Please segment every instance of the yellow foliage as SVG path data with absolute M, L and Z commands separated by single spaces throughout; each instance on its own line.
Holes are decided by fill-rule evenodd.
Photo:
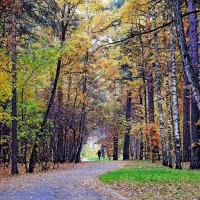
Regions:
M 6 103 L 11 100 L 12 91 L 11 86 L 12 88 L 11 75 L 11 62 L 8 56 L 5 52 L 1 50 L 0 53 L 0 97 L 1 105 L 5 104 Z M 3 107 L 0 106 L 0 121 L 3 120 L 10 118 L 10 115 L 5 111 Z

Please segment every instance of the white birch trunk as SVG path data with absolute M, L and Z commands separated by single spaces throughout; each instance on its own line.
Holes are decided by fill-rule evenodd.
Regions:
M 174 31 L 174 23 L 171 23 L 170 26 L 170 45 L 171 63 L 172 81 L 172 94 L 173 112 L 173 119 L 174 137 L 175 156 L 176 160 L 176 169 L 181 169 L 181 159 L 180 140 L 180 135 L 179 116 L 178 105 L 177 88 L 177 84 L 176 71 L 176 67 L 175 50 Z M 169 14 L 170 20 L 173 20 L 172 7 L 172 5 L 171 0 L 169 0 Z
M 166 102 L 167 116 L 167 120 L 168 144 L 168 165 L 171 169 L 173 167 L 172 164 L 172 138 L 171 121 L 172 123 L 171 114 L 171 102 L 170 95 L 169 78 L 169 73 L 171 72 L 168 64 L 167 47 L 166 40 L 166 36 L 165 31 L 166 33 L 166 26 L 164 29 L 163 41 L 164 55 L 164 60 L 166 71 L 165 81 L 166 91 Z M 168 20 L 167 19 L 165 12 L 165 0 L 163 0 L 163 6 L 164 10 L 163 11 L 163 15 L 162 15 L 164 23 Z
M 186 41 L 185 37 L 184 28 L 182 20 L 180 4 L 180 0 L 174 0 L 173 3 L 175 20 L 176 24 L 176 28 L 177 36 L 179 44 L 182 60 L 184 64 L 184 69 L 188 78 L 189 81 L 192 88 L 193 95 L 197 103 L 198 110 L 200 111 L 200 86 L 199 82 L 198 77 L 194 72 L 190 56 L 188 50 Z
M 160 133 L 162 149 L 162 152 L 163 166 L 165 166 L 167 165 L 167 161 L 166 144 L 165 133 L 164 124 L 164 120 L 162 104 L 163 104 L 162 100 L 161 89 L 159 66 L 158 57 L 159 57 L 159 53 L 158 40 L 157 31 L 155 31 L 154 34 L 154 40 L 155 58 L 155 63 L 156 81 L 157 98 L 158 108 L 159 115 L 160 129 Z M 152 8 L 153 14 L 153 28 L 155 29 L 157 25 L 156 13 L 156 9 L 154 4 Z

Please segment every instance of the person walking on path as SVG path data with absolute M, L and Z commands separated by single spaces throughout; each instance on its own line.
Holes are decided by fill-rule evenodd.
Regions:
M 103 145 L 101 147 L 101 156 L 104 162 L 105 156 L 105 151 Z
M 97 154 L 98 156 L 98 161 L 100 161 L 101 157 L 101 150 L 98 150 Z

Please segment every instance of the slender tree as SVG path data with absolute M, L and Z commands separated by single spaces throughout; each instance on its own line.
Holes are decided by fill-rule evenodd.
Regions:
M 181 169 L 181 148 L 180 135 L 179 116 L 178 104 L 177 89 L 176 67 L 175 50 L 174 31 L 174 23 L 171 23 L 170 26 L 170 47 L 171 61 L 171 65 L 172 83 L 172 93 L 173 117 L 174 138 L 175 155 L 176 159 L 176 169 Z M 171 1 L 169 1 L 169 17 L 171 21 L 173 20 L 173 16 L 172 5 Z
M 168 165 L 171 169 L 173 167 L 172 162 L 172 135 L 171 120 L 172 122 L 171 115 L 171 102 L 170 93 L 169 78 L 169 74 L 171 71 L 168 64 L 167 48 L 166 33 L 166 26 L 164 29 L 163 40 L 164 56 L 164 60 L 166 71 L 165 81 L 166 87 L 166 100 L 167 118 L 167 125 L 168 143 Z M 164 0 L 163 1 L 163 19 L 166 24 L 167 17 L 166 14 L 166 9 L 165 5 L 166 1 Z
M 58 162 L 64 162 L 64 135 L 63 118 L 63 93 L 62 88 L 60 85 L 58 88 L 58 96 L 57 94 L 58 100 L 58 113 L 57 117 L 58 123 L 57 121 L 58 125 L 57 132 L 58 136 L 57 145 L 57 156 Z
M 79 2 L 78 0 L 75 4 L 70 2 L 70 1 L 65 2 L 60 10 L 61 11 L 55 14 L 60 15 L 61 12 L 61 18 L 59 26 L 60 34 L 59 32 L 60 38 L 60 48 L 62 48 L 66 39 L 66 34 L 70 23 L 74 15 L 78 5 L 83 1 L 81 0 Z M 54 103 L 54 99 L 56 94 L 58 82 L 59 80 L 62 63 L 62 56 L 60 56 L 57 62 L 56 73 L 53 85 L 51 92 L 50 97 L 47 108 L 44 114 L 44 116 L 40 129 L 40 137 L 37 138 L 37 140 L 41 137 L 45 136 L 44 135 L 44 130 L 46 123 L 48 119 L 50 110 Z M 30 159 L 29 167 L 29 171 L 31 174 L 34 170 L 35 160 L 36 145 L 37 147 L 36 141 L 33 147 Z
M 80 162 L 80 154 L 82 149 L 83 141 L 83 136 L 86 131 L 86 108 L 87 92 L 87 79 L 88 81 L 87 73 L 88 57 L 88 53 L 87 51 L 85 58 L 85 66 L 83 70 L 83 76 L 82 91 L 84 96 L 83 99 L 82 107 L 81 116 L 79 127 L 79 131 L 80 135 L 79 134 L 78 140 L 77 151 L 75 157 L 75 161 L 76 163 Z
M 114 133 L 113 142 L 113 146 L 114 144 L 113 151 L 113 160 L 118 160 L 118 133 L 116 132 Z
M 154 111 L 154 89 L 153 80 L 154 82 L 153 78 L 152 69 L 150 65 L 149 61 L 147 61 L 147 77 L 148 81 L 147 82 L 148 98 L 148 113 L 149 123 L 154 123 L 155 119 L 154 121 L 154 114 L 155 116 Z
M 173 0 L 174 13 L 174 17 L 176 25 L 177 39 L 178 37 L 179 46 L 183 63 L 184 63 L 184 69 L 185 71 L 191 86 L 194 98 L 197 103 L 197 107 L 200 112 L 200 85 L 198 80 L 198 76 L 195 74 L 192 63 L 187 46 L 184 30 L 184 28 L 182 18 L 181 5 L 181 1 L 179 0 Z
M 198 106 L 195 100 L 195 96 L 193 93 L 191 104 L 191 122 L 192 132 L 191 159 L 191 163 L 190 168 L 193 169 L 200 169 L 200 126 L 196 124 L 199 119 L 200 113 L 199 109 L 198 111 Z M 192 66 L 194 70 L 196 76 L 197 78 L 200 72 L 198 66 L 199 62 L 198 45 L 198 25 L 197 14 L 193 13 L 189 15 L 189 36 L 190 40 L 189 47 L 189 51 L 191 59 Z M 194 0 L 190 0 L 188 3 L 188 11 L 191 12 L 196 11 L 196 2 L 198 2 Z
M 123 154 L 123 160 L 128 160 L 130 155 L 129 156 L 130 139 L 130 133 L 131 127 L 130 122 L 131 124 L 131 119 L 132 105 L 131 107 L 132 101 L 132 97 L 131 99 L 132 92 L 131 92 L 129 87 L 127 91 L 126 106 L 126 127 L 124 139 Z M 126 77 L 125 80 L 128 81 L 132 81 L 132 72 L 130 70 L 130 66 L 126 65 L 123 65 L 122 68 L 123 74 L 124 72 Z
M 184 71 L 184 80 L 183 97 L 183 162 L 189 162 L 191 158 L 191 122 L 191 101 L 190 94 L 191 96 L 190 88 L 190 84 L 188 80 L 186 72 Z
M 16 68 L 17 62 L 17 48 L 16 50 L 17 44 L 16 40 L 17 28 L 17 21 L 16 17 L 17 13 L 17 4 L 14 2 L 12 5 L 12 166 L 11 173 L 14 174 L 18 174 L 17 157 L 18 148 L 17 141 L 17 122 L 18 124 L 17 115 L 17 91 L 16 87 L 17 81 L 17 72 Z
M 155 58 L 155 63 L 156 81 L 156 86 L 157 96 L 158 110 L 159 114 L 160 130 L 161 142 L 162 148 L 163 166 L 167 166 L 167 158 L 166 145 L 165 132 L 164 121 L 164 117 L 162 105 L 163 104 L 161 90 L 161 85 L 160 74 L 159 69 L 160 71 L 158 59 L 159 57 L 159 53 L 158 38 L 157 31 L 155 31 L 154 34 L 154 40 Z M 157 27 L 157 23 L 156 8 L 154 4 L 152 8 L 153 20 L 153 28 L 155 28 Z
M 189 162 L 190 160 L 191 155 L 191 151 L 190 147 L 191 145 L 190 128 L 191 130 L 190 121 L 190 88 L 188 79 L 186 74 L 184 71 L 184 80 L 183 103 L 183 161 L 185 162 Z

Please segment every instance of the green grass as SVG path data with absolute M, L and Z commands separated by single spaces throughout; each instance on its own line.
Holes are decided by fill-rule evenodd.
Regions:
M 90 157 L 92 158 L 86 158 L 90 161 L 98 161 L 98 157 Z M 107 158 L 102 159 L 104 158 L 101 158 L 101 161 L 108 161 L 110 160 L 106 157 Z
M 88 161 L 98 161 L 98 157 L 91 157 L 86 159 L 90 160 Z M 103 159 L 101 156 L 101 161 L 110 161 L 112 160 L 112 157 L 110 160 L 108 159 L 110 158 L 106 157 Z M 120 161 L 122 161 L 122 158 L 117 159 Z
M 166 183 L 173 183 L 177 182 L 192 183 L 200 183 L 200 171 L 196 171 L 186 170 L 185 169 L 181 170 L 169 169 L 158 164 L 154 164 L 147 162 L 135 162 L 134 164 L 128 165 L 125 168 L 110 172 L 108 172 L 100 176 L 100 180 L 106 183 L 123 182 L 145 182 Z

